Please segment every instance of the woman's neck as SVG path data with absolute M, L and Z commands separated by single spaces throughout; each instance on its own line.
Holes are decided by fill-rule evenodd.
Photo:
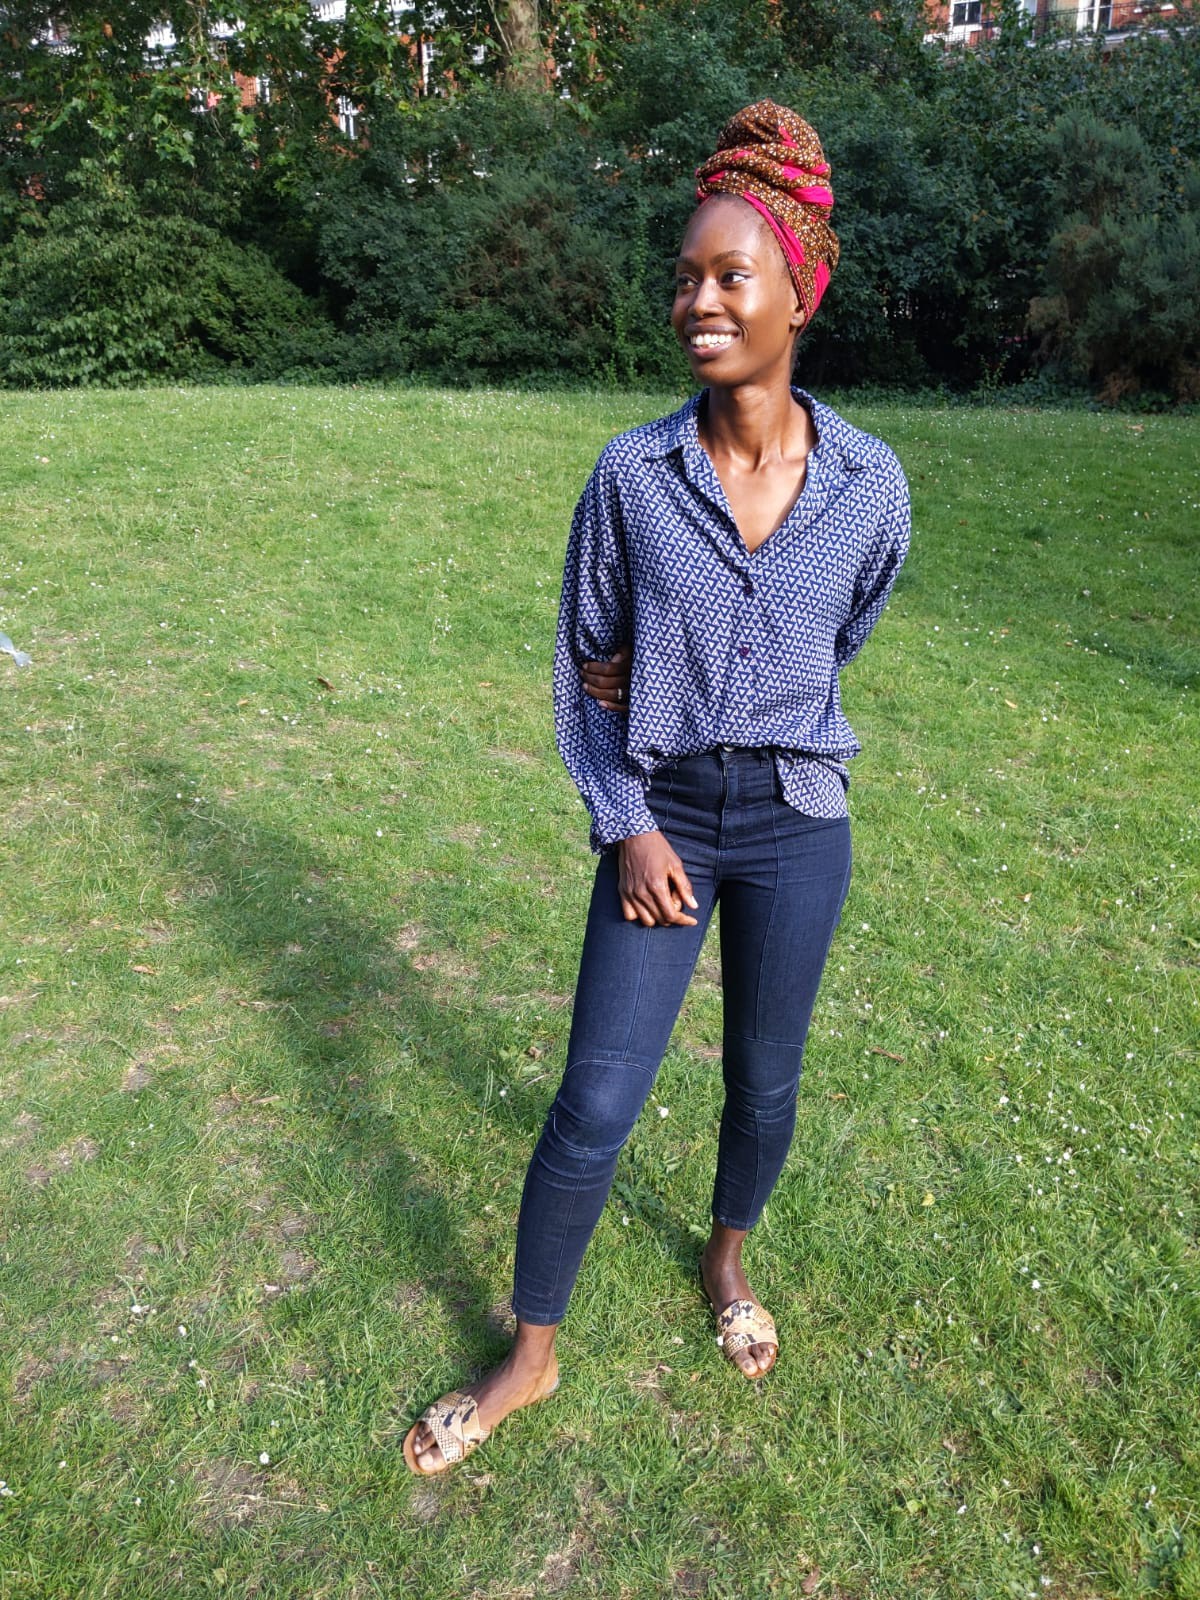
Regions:
M 816 431 L 809 411 L 795 400 L 788 385 L 743 385 L 735 388 L 710 387 L 703 396 L 697 422 L 701 443 L 710 456 L 734 459 L 752 469 L 777 461 L 808 455 L 816 441 Z

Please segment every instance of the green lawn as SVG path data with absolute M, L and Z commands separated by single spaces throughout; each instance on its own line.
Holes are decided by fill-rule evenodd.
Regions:
M 423 1405 L 503 1351 L 515 1216 L 526 1162 L 561 1066 L 590 875 L 585 813 L 554 753 L 547 684 L 562 551 L 573 500 L 610 433 L 674 406 L 670 396 L 166 388 L 137 394 L 0 395 L 0 627 L 35 658 L 23 672 L 0 654 L 0 1479 L 0 1591 L 6 1600 L 75 1596 L 436 1597 L 1059 1597 L 1200 1596 L 1198 889 L 1200 617 L 1196 563 L 1198 419 L 846 405 L 899 450 L 915 490 L 914 553 L 874 639 L 845 677 L 846 706 L 866 749 L 855 768 L 856 876 L 811 1035 L 795 1150 L 748 1255 L 752 1280 L 781 1327 L 781 1361 L 767 1382 L 747 1385 L 720 1358 L 693 1268 L 711 1183 L 719 1092 L 717 965 L 705 957 L 647 1114 L 628 1149 L 560 1341 L 561 1391 L 503 1428 L 464 1468 L 430 1483 L 409 1477 L 398 1440 Z

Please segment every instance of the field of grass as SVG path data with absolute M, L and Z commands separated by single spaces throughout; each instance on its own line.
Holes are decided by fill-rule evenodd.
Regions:
M 425 1483 L 406 1473 L 398 1440 L 425 1403 L 501 1354 L 523 1170 L 560 1070 L 591 870 L 584 812 L 553 750 L 547 679 L 566 522 L 589 468 L 610 433 L 672 407 L 670 396 L 251 390 L 0 396 L 0 627 L 34 657 L 24 671 L 0 656 L 0 1593 L 8 1600 L 116 1597 L 793 1597 L 1008 1600 L 1200 1595 L 1200 1085 L 1198 420 L 856 406 L 845 411 L 897 447 L 914 486 L 914 553 L 874 639 L 845 677 L 846 708 L 866 748 L 854 771 L 856 876 L 815 1018 L 792 1159 L 746 1255 L 752 1281 L 781 1327 L 778 1369 L 752 1386 L 721 1361 L 693 1266 L 706 1225 L 719 1101 L 717 965 L 704 956 L 648 1112 L 630 1143 L 560 1340 L 562 1389 L 503 1427 L 462 1469 Z

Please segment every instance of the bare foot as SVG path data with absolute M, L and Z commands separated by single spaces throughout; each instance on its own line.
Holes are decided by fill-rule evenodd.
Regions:
M 739 1255 L 714 1251 L 711 1240 L 700 1255 L 700 1267 L 703 1285 L 717 1316 L 734 1301 L 746 1300 L 758 1303 L 745 1275 Z M 772 1369 L 777 1356 L 777 1346 L 772 1343 L 755 1343 L 735 1353 L 732 1359 L 749 1378 L 760 1378 Z
M 488 1433 L 513 1411 L 543 1399 L 557 1386 L 558 1376 L 557 1360 L 552 1345 L 547 1353 L 524 1354 L 516 1347 L 502 1363 L 478 1382 L 463 1386 L 463 1391 L 477 1400 L 479 1425 Z M 419 1472 L 431 1475 L 440 1472 L 448 1465 L 428 1425 L 423 1422 L 418 1425 L 412 1446 Z

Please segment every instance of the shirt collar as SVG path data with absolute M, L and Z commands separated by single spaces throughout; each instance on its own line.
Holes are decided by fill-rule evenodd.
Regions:
M 794 397 L 808 409 L 816 427 L 818 438 L 812 454 L 814 460 L 826 463 L 832 457 L 838 457 L 844 471 L 854 472 L 867 464 L 862 449 L 863 435 L 834 411 L 801 389 L 793 385 L 791 391 Z M 647 459 L 662 459 L 676 450 L 700 449 L 696 416 L 700 400 L 705 391 L 701 390 L 691 396 L 679 410 L 663 419 L 645 449 Z

